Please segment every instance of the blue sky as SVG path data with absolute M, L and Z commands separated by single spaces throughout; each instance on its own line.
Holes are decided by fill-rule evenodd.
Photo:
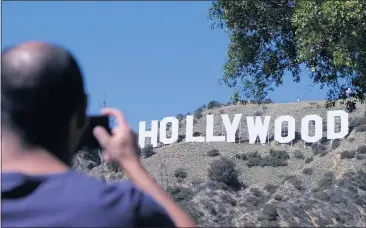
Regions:
M 226 102 L 232 94 L 231 90 L 217 82 L 223 74 L 222 67 L 225 61 L 229 38 L 225 31 L 209 29 L 208 10 L 212 2 L 195 2 L 191 1 L 163 2 L 47 2 L 2 2 L 2 48 L 28 40 L 40 40 L 60 44 L 71 50 L 77 58 L 85 75 L 87 92 L 90 96 L 89 113 L 98 114 L 105 93 L 108 105 L 121 109 L 134 129 L 137 129 L 139 121 L 157 119 L 182 113 L 192 112 L 198 107 L 212 100 Z M 276 102 L 291 102 L 305 93 L 305 88 L 312 82 L 306 76 L 300 84 L 292 83 L 288 76 L 283 86 L 269 96 Z M 320 91 L 319 87 L 315 87 L 304 99 L 308 100 L 325 99 L 325 91 Z

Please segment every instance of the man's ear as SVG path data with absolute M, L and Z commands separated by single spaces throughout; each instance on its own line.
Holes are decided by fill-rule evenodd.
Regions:
M 88 96 L 84 95 L 83 101 L 81 106 L 79 110 L 78 108 L 76 119 L 76 124 L 79 129 L 84 128 L 86 127 L 88 119 L 87 114 L 87 97 Z

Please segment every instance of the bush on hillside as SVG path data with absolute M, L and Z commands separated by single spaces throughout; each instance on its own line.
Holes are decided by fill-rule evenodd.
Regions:
M 194 202 L 190 201 L 181 201 L 179 204 L 190 216 L 198 225 L 202 217 L 204 217 L 204 213 L 202 211 L 198 210 Z
M 269 153 L 270 154 L 263 157 L 257 152 L 251 153 L 248 157 L 247 165 L 248 167 L 259 166 L 263 166 L 261 167 L 268 166 L 276 167 L 279 166 L 287 166 L 287 161 L 290 157 L 288 152 L 284 151 L 278 151 L 271 149 L 270 149 Z
M 220 108 L 221 107 L 221 103 L 217 101 L 210 101 L 207 106 L 208 109 Z
M 122 169 L 121 169 L 119 164 L 114 162 L 110 162 L 106 164 L 108 170 L 113 172 L 117 172 L 115 173 L 122 171 Z
M 202 115 L 203 109 L 201 108 L 199 108 L 195 110 L 194 113 L 194 118 L 199 119 L 203 116 Z
M 179 121 L 184 119 L 184 115 L 182 114 L 177 114 L 176 118 L 179 120 Z
M 356 152 L 354 151 L 350 151 L 346 150 L 342 152 L 341 155 L 341 159 L 350 159 L 355 158 L 355 156 Z
M 150 157 L 155 154 L 153 146 L 154 145 L 148 144 L 143 148 L 142 147 L 141 154 L 144 158 L 146 158 Z
M 236 206 L 237 205 L 237 201 L 230 195 L 226 193 L 223 193 L 220 198 L 221 198 L 222 201 L 229 204 L 233 206 Z
M 299 150 L 298 150 L 294 152 L 294 156 L 296 159 L 300 159 L 303 160 L 304 158 L 304 157 L 303 153 Z
M 239 154 L 235 154 L 234 157 L 239 160 L 247 160 L 247 155 L 243 153 L 237 153 Z
M 303 171 L 304 174 L 311 175 L 313 173 L 313 169 L 311 168 L 304 168 Z
M 362 160 L 366 158 L 366 156 L 361 154 L 357 154 L 356 157 L 357 160 Z
M 323 157 L 329 152 L 325 151 L 322 151 L 319 155 L 319 157 Z
M 308 164 L 312 162 L 313 161 L 313 157 L 309 157 L 305 159 L 305 164 Z
M 258 197 L 259 197 L 263 196 L 262 192 L 257 188 L 253 187 L 254 188 L 250 188 L 250 192 L 253 196 Z
M 208 150 L 207 154 L 209 157 L 213 157 L 218 156 L 220 155 L 219 151 L 217 149 L 213 149 L 209 151 Z
M 366 124 L 366 116 L 362 116 L 364 117 L 356 117 L 351 119 L 349 123 L 349 126 L 352 128 L 354 128 L 358 126 Z
M 277 196 L 276 194 L 273 198 L 277 201 L 282 201 L 283 197 L 282 196 L 277 194 Z
M 211 163 L 208 171 L 208 175 L 210 179 L 218 182 L 221 182 L 229 186 L 233 187 L 237 187 L 241 184 L 239 184 L 239 178 L 238 180 L 239 175 L 236 169 L 235 168 L 235 164 L 231 159 L 226 157 L 223 157 L 217 160 L 216 160 Z
M 177 168 L 174 172 L 174 176 L 179 180 L 181 181 L 182 180 L 188 176 L 188 174 L 184 168 Z
M 358 146 L 357 151 L 358 154 L 366 154 L 366 145 L 360 145 L 362 146 Z
M 263 114 L 264 113 L 260 111 L 256 111 L 254 114 L 254 116 L 262 116 Z
M 333 139 L 332 148 L 333 150 L 339 147 L 341 143 L 340 140 L 336 139 L 334 141 Z
M 324 188 L 328 187 L 333 184 L 334 180 L 335 180 L 335 176 L 333 172 L 329 171 L 330 172 L 326 172 L 323 177 L 318 183 L 318 187 L 320 188 Z
M 299 191 L 301 191 L 305 189 L 303 185 L 302 184 L 301 180 L 299 180 L 296 176 L 292 175 L 288 175 L 290 176 L 285 177 L 284 181 L 286 181 L 290 182 L 295 189 Z
M 267 204 L 263 205 L 263 211 L 262 211 L 265 216 L 266 220 L 269 221 L 273 221 L 277 220 L 277 216 L 278 218 L 279 216 L 277 212 L 277 208 L 274 206 L 270 204 Z
M 365 132 L 366 130 L 366 124 L 362 124 L 362 125 L 357 126 L 355 130 L 357 132 Z
M 188 188 L 183 187 L 179 186 L 175 186 L 171 187 L 168 187 L 167 191 L 172 197 L 174 199 L 178 202 L 187 201 L 191 200 L 193 198 L 194 194 L 194 192 Z
M 266 184 L 264 188 L 264 190 L 265 190 L 270 193 L 272 194 L 275 193 L 278 188 L 278 186 L 271 184 Z
M 312 146 L 312 150 L 314 155 L 317 155 L 323 152 L 327 151 L 327 147 L 325 145 L 321 144 L 313 144 Z
M 271 104 L 274 102 L 269 98 L 266 99 L 262 102 L 265 104 Z

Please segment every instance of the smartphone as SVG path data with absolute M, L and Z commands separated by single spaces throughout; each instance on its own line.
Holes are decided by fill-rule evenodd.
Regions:
M 99 115 L 97 116 L 89 116 L 89 122 L 88 126 L 83 135 L 82 139 L 80 143 L 79 150 L 88 150 L 86 151 L 101 149 L 101 147 L 97 139 L 94 137 L 93 130 L 96 126 L 100 126 L 105 128 L 109 133 L 111 133 L 110 122 L 109 116 L 105 115 Z

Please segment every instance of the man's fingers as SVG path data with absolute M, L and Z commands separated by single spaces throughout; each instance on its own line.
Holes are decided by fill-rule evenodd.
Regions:
M 105 147 L 107 144 L 109 140 L 110 136 L 108 132 L 103 127 L 99 126 L 98 126 L 93 129 L 93 133 L 95 137 L 98 141 L 102 148 L 106 148 Z
M 102 114 L 107 115 L 112 115 L 116 120 L 118 125 L 123 127 L 128 126 L 128 124 L 124 117 L 123 113 L 117 109 L 111 108 L 103 108 L 102 110 Z
M 119 132 L 120 128 L 113 128 L 111 131 L 112 134 L 117 134 Z
M 103 158 L 105 162 L 109 162 L 110 161 L 110 157 L 105 151 L 103 154 Z

